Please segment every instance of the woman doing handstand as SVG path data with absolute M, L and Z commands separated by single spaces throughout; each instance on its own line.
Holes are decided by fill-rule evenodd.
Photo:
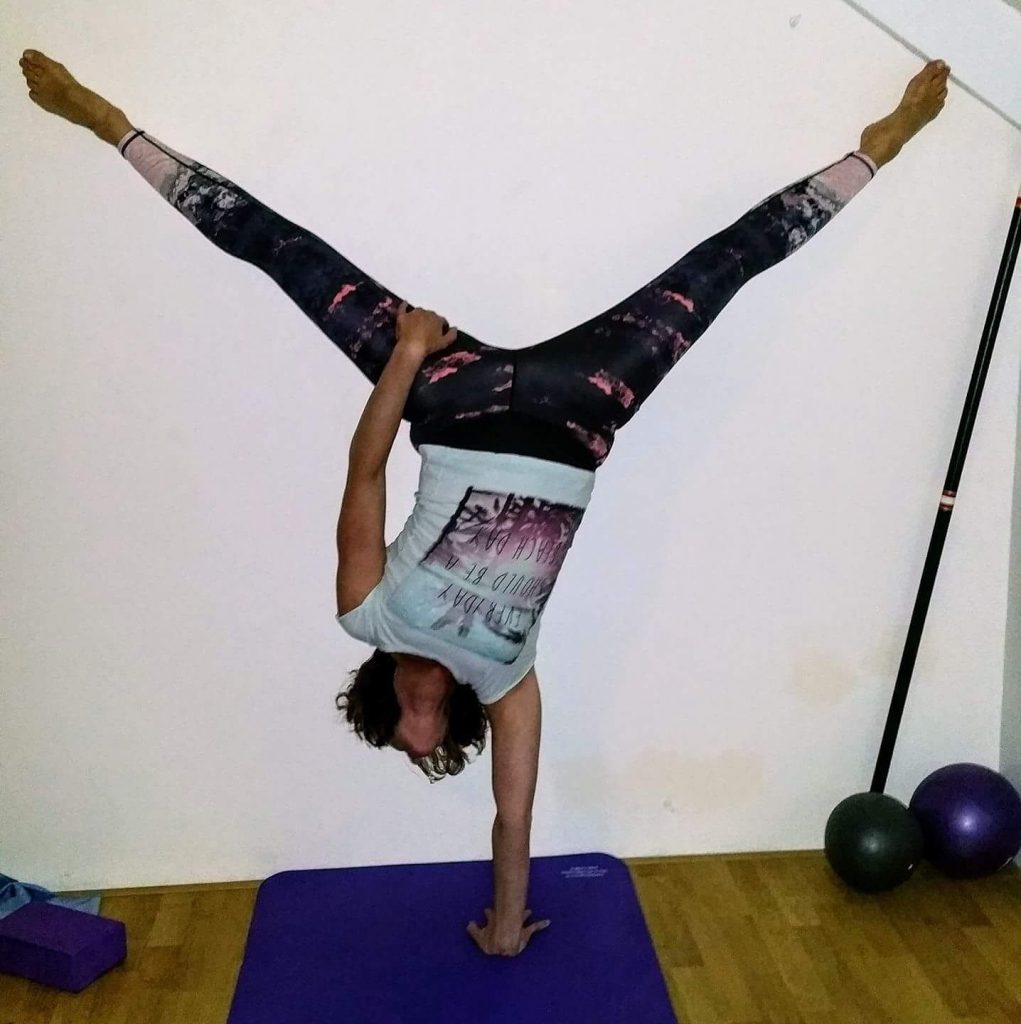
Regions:
M 131 124 L 120 109 L 77 82 L 62 65 L 31 49 L 20 61 L 34 103 L 92 131 L 113 146 L 154 189 L 218 248 L 265 271 L 374 386 L 353 436 L 338 529 L 337 620 L 348 633 L 375 648 L 336 703 L 359 736 L 374 746 L 400 749 L 432 779 L 462 771 L 470 748 L 480 752 L 491 727 L 496 815 L 493 828 L 494 906 L 484 927 L 468 926 L 484 952 L 516 955 L 546 920 L 525 924 L 531 818 L 539 749 L 541 706 L 534 664 L 541 617 L 591 496 L 596 471 L 606 460 L 616 434 L 748 280 L 792 254 L 836 215 L 946 103 L 948 66 L 933 60 L 911 79 L 895 111 L 863 129 L 858 148 L 767 197 L 723 230 L 702 242 L 649 283 L 597 316 L 552 338 L 514 350 L 484 343 L 422 308 L 415 310 L 306 229 L 285 219 L 233 182 Z M 388 546 L 384 542 L 385 466 L 402 419 L 422 462 L 413 511 L 402 531 Z

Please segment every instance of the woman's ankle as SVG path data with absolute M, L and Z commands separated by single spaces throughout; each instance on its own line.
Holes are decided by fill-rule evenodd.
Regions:
M 879 168 L 894 159 L 899 153 L 905 141 L 904 133 L 898 129 L 893 114 L 882 120 L 868 126 L 862 133 L 858 150 L 868 155 Z
M 96 136 L 106 142 L 115 145 L 129 132 L 135 128 L 121 110 L 108 104 L 106 110 L 100 115 L 92 129 Z

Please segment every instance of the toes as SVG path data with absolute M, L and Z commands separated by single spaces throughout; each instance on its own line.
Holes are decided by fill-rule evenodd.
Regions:
M 33 67 L 40 71 L 45 71 L 47 68 L 55 63 L 39 51 L 33 50 L 25 50 L 23 54 L 23 59 L 29 67 Z

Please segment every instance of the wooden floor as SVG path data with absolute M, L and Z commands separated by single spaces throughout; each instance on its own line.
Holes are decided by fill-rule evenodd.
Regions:
M 819 852 L 628 860 L 680 1022 L 692 1024 L 1021 1024 L 1021 873 L 1013 866 L 987 879 L 953 883 L 924 863 L 910 881 L 893 892 L 869 897 L 850 890 L 835 878 L 821 853 Z M 258 882 L 223 885 L 111 891 L 104 896 L 100 912 L 126 922 L 129 940 L 128 960 L 75 996 L 0 974 L 0 1024 L 224 1024 L 233 991 Z

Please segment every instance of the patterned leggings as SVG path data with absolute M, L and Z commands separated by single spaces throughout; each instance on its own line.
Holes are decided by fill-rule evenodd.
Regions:
M 404 409 L 414 445 L 433 428 L 508 411 L 565 429 L 587 449 L 596 467 L 606 460 L 617 429 L 629 421 L 683 353 L 696 341 L 745 282 L 796 251 L 874 177 L 878 166 L 864 153 L 856 151 L 769 196 L 728 227 L 699 244 L 652 281 L 601 314 L 554 337 L 516 350 L 485 344 L 459 328 L 454 344 L 424 361 Z M 312 233 L 281 216 L 222 175 L 166 146 L 143 130 L 132 130 L 118 142 L 118 151 L 169 202 L 218 248 L 265 271 L 372 383 L 377 381 L 394 346 L 396 313 L 401 300 Z

